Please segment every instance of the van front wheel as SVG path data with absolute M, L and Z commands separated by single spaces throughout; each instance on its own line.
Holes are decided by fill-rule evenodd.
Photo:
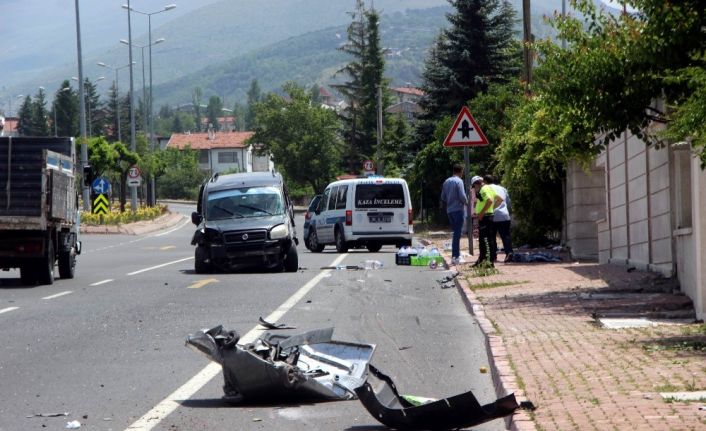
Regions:
M 348 246 L 346 243 L 345 238 L 341 229 L 337 229 L 335 233 L 335 243 L 337 252 L 342 253 L 347 253 L 348 251 Z

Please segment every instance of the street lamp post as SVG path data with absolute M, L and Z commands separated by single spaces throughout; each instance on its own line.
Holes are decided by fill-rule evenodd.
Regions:
M 80 123 L 81 149 L 81 162 L 82 166 L 86 166 L 88 163 L 88 159 L 86 139 L 85 103 L 84 102 L 83 86 L 79 86 L 79 101 Z M 81 44 L 80 19 L 79 6 L 79 0 L 75 0 L 76 29 L 77 39 L 78 74 L 80 83 L 83 81 L 82 53 Z M 83 198 L 83 207 L 85 211 L 90 211 L 90 200 L 89 187 L 84 183 L 82 196 Z
M 148 35 L 149 57 L 149 61 L 150 65 L 149 70 L 149 101 L 148 101 L 150 137 L 150 147 L 153 152 L 155 148 L 154 135 L 153 106 L 152 79 L 152 51 L 151 47 L 153 44 L 151 34 L 151 16 L 177 8 L 176 4 L 170 4 L 165 6 L 160 10 L 152 12 L 145 12 L 133 9 L 129 2 L 121 7 L 128 9 L 128 16 L 130 11 L 147 16 L 148 18 Z M 154 201 L 153 203 L 156 204 L 155 185 L 154 177 L 152 174 L 151 179 L 151 191 Z
M 118 141 L 122 142 L 121 132 L 120 113 L 120 104 L 119 99 L 120 99 L 118 87 L 119 77 L 118 71 L 130 66 L 129 64 L 121 66 L 115 67 L 107 64 L 103 62 L 98 62 L 97 65 L 113 70 L 115 74 L 114 84 L 115 88 L 116 97 L 115 108 L 115 112 L 117 123 L 117 133 Z
M 141 49 L 142 69 L 143 109 L 143 127 L 147 128 L 148 124 L 148 106 L 151 107 L 151 100 L 148 101 L 147 96 L 146 90 L 145 69 L 144 49 L 149 47 L 151 50 L 151 46 L 164 42 L 166 40 L 163 38 L 158 38 L 154 43 L 146 45 L 133 44 L 133 47 L 139 48 Z M 120 42 L 126 45 L 130 45 L 128 41 L 124 39 L 121 39 Z M 150 121 L 151 119 L 151 113 L 150 115 Z M 145 128 L 145 134 L 147 133 Z
M 130 94 L 129 98 L 130 108 L 130 128 L 131 132 L 130 141 L 130 150 L 136 152 L 135 129 L 134 94 L 133 67 L 132 45 L 131 24 L 131 13 L 130 0 L 127 0 L 128 32 L 129 69 L 130 81 Z M 131 194 L 131 212 L 135 215 L 137 208 L 137 190 L 136 186 L 130 186 Z
M 90 100 L 90 94 L 89 97 L 85 100 L 89 103 L 87 103 L 88 123 L 88 137 L 92 137 L 92 114 Z M 101 81 L 105 79 L 106 78 L 101 76 L 96 79 L 93 84 L 94 84 Z M 80 85 L 84 86 L 84 96 L 85 94 L 85 81 L 83 84 L 79 83 L 78 85 Z M 78 77 L 72 77 L 72 80 L 78 81 Z

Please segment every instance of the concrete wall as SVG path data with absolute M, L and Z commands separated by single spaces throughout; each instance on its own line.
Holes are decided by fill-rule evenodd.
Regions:
M 576 259 L 589 259 L 594 260 L 599 258 L 598 237 L 598 228 L 597 221 L 604 219 L 606 207 L 605 199 L 605 180 L 604 167 L 595 163 L 586 169 L 575 163 L 571 163 L 567 169 L 566 192 L 565 198 L 566 206 L 566 244 L 570 249 L 572 257 Z

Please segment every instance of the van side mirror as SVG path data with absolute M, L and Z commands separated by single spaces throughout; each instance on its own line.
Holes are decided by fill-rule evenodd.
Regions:
M 191 220 L 194 225 L 198 225 L 203 221 L 203 217 L 200 213 L 196 212 L 192 212 L 191 216 Z

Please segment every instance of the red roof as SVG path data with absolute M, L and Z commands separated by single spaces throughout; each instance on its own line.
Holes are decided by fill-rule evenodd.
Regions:
M 417 88 L 413 87 L 396 87 L 398 88 L 393 88 L 393 92 L 394 91 L 401 93 L 413 95 L 418 96 L 423 96 L 425 93 L 421 90 Z
M 4 132 L 7 134 L 12 133 L 17 131 L 18 119 L 17 117 L 5 117 Z
M 232 116 L 220 116 L 222 117 L 217 117 L 217 120 L 219 124 L 224 123 L 234 123 L 236 117 Z M 201 119 L 201 121 L 203 125 L 207 125 L 209 122 L 209 118 L 205 117 Z
M 213 139 L 209 139 L 209 133 L 198 133 L 172 134 L 166 148 L 173 148 L 182 149 L 188 146 L 193 149 L 230 148 L 243 148 L 248 147 L 244 142 L 254 134 L 254 132 L 216 132 Z

